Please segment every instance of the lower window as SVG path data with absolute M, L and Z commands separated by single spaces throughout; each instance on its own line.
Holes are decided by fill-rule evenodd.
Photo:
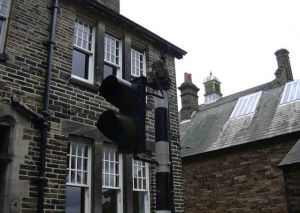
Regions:
M 150 211 L 149 187 L 149 171 L 148 164 L 144 162 L 135 160 L 133 160 L 133 212 L 136 213 L 149 213 Z
M 122 209 L 122 192 L 121 167 L 122 169 L 121 162 L 121 155 L 116 152 L 116 149 L 108 147 L 105 147 L 103 151 L 103 157 L 102 161 L 103 165 L 102 170 L 102 212 L 105 213 L 119 213 L 123 212 Z
M 91 159 L 91 148 L 88 144 L 82 143 L 73 142 L 69 144 L 68 163 L 68 173 L 66 191 L 66 213 L 86 213 L 90 211 L 90 196 L 91 192 L 90 181 L 90 175 L 91 171 L 90 167 Z

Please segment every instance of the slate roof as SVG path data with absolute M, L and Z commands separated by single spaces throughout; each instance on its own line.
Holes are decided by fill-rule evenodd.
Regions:
M 298 141 L 288 153 L 280 163 L 279 166 L 283 166 L 290 165 L 295 163 L 299 163 L 300 161 L 300 138 Z
M 261 140 L 288 133 L 300 131 L 300 101 L 283 105 L 279 105 L 284 88 L 284 86 L 273 87 L 274 82 L 270 82 L 226 97 L 225 97 L 212 104 L 202 105 L 199 106 L 199 111 L 193 116 L 189 122 L 185 122 L 181 129 L 182 153 L 184 158 L 190 156 L 222 149 Z M 233 119 L 229 119 L 232 112 L 237 102 L 239 97 L 251 94 L 262 90 L 262 94 L 255 111 L 254 114 Z

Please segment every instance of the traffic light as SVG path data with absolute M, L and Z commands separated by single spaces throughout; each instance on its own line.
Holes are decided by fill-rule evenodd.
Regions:
M 145 132 L 146 100 L 146 78 L 142 77 L 136 78 L 130 82 L 124 80 L 110 74 L 102 83 L 99 90 L 101 95 L 110 103 L 119 109 L 119 112 L 108 110 L 102 113 L 99 118 L 96 125 L 99 130 L 108 138 L 118 145 L 118 151 L 122 153 L 140 153 L 145 152 Z

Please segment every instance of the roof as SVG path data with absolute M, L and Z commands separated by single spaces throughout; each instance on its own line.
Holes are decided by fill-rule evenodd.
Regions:
M 300 138 L 298 141 L 288 153 L 280 163 L 279 166 L 283 166 L 290 165 L 296 163 L 300 163 Z
M 103 14 L 101 15 L 107 15 L 113 20 L 131 28 L 137 33 L 143 37 L 147 40 L 155 43 L 165 48 L 168 52 L 168 53 L 172 55 L 178 59 L 181 59 L 187 52 L 159 36 L 138 24 L 129 19 L 117 12 L 102 4 L 97 1 L 93 0 L 86 0 L 85 3 L 87 3 L 93 7 L 91 8 Z
M 181 132 L 181 136 L 183 151 L 183 157 L 186 157 L 218 150 L 235 146 L 261 140 L 270 138 L 288 133 L 300 131 L 300 102 L 296 102 L 283 105 L 279 105 L 284 88 L 284 86 L 280 86 L 273 88 L 274 82 L 270 82 L 223 98 L 214 103 L 205 105 L 200 105 L 198 110 L 189 122 L 184 124 L 184 128 Z M 232 119 L 229 118 L 239 98 L 240 97 L 254 93 L 262 90 L 262 94 L 255 111 L 254 114 Z

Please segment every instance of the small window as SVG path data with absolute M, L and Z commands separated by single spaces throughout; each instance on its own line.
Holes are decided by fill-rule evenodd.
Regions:
M 121 212 L 122 206 L 122 176 L 121 155 L 116 152 L 116 149 L 109 147 L 105 147 L 103 151 L 102 168 L 102 212 L 105 213 L 109 213 L 113 212 L 116 213 Z
M 242 116 L 247 115 L 254 113 L 262 92 L 261 91 L 259 92 L 249 95 L 241 97 L 239 99 L 230 117 L 230 118 L 234 118 Z
M 121 41 L 111 36 L 106 34 L 105 36 L 104 43 L 104 68 L 103 79 L 109 75 L 115 75 L 120 78 L 122 78 L 122 69 L 121 71 L 122 60 L 121 51 L 122 53 L 121 46 Z
M 136 50 L 132 49 L 131 50 L 131 75 L 135 77 L 141 77 L 139 76 L 144 75 L 144 65 L 145 63 L 144 54 Z
M 144 162 L 135 160 L 133 160 L 133 212 L 136 213 L 146 213 L 150 212 L 149 191 L 149 171 L 148 164 Z
M 293 81 L 286 84 L 284 90 L 283 95 L 281 100 L 281 104 L 285 104 L 290 102 L 294 102 L 295 101 L 300 100 L 300 80 L 295 80 L 297 81 Z
M 0 52 L 3 52 L 4 48 L 4 44 L 6 32 L 9 13 L 10 6 L 11 2 L 10 0 L 0 0 Z
M 72 68 L 72 77 L 78 78 L 85 81 L 92 83 L 93 81 L 94 59 L 94 30 L 92 27 L 85 23 L 80 21 L 76 21 L 75 23 L 74 38 L 73 43 L 74 49 L 73 47 Z
M 69 144 L 68 163 L 68 173 L 66 191 L 66 212 L 68 213 L 79 212 L 77 213 L 89 212 L 90 206 L 90 197 L 91 185 L 90 181 L 91 171 L 91 148 L 88 144 L 82 143 L 75 143 L 73 142 Z

